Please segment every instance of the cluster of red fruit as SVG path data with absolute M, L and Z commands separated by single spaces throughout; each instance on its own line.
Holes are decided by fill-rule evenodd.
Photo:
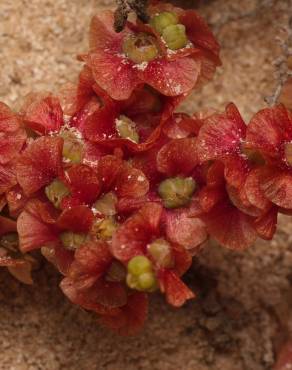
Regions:
M 19 277 L 31 264 L 27 253 L 37 249 L 65 275 L 60 285 L 63 292 L 73 303 L 98 314 L 101 322 L 121 334 L 133 334 L 141 327 L 146 317 L 148 293 L 160 290 L 172 306 L 179 307 L 195 295 L 181 280 L 209 235 L 227 248 L 241 250 L 250 246 L 257 238 L 271 239 L 275 233 L 278 212 L 289 214 L 292 210 L 292 114 L 282 106 L 261 110 L 247 127 L 234 104 L 229 104 L 224 113 L 209 111 L 191 116 L 175 112 L 176 107 L 190 92 L 212 78 L 216 68 L 220 64 L 218 43 L 206 24 L 194 10 L 185 11 L 166 4 L 149 7 L 150 24 L 128 22 L 121 34 L 113 30 L 114 13 L 107 11 L 96 16 L 91 22 L 89 52 L 78 57 L 85 63 L 77 85 L 66 85 L 58 97 L 48 93 L 29 95 L 21 111 L 15 114 L 4 104 L 0 104 L 0 244 L 0 263 Z

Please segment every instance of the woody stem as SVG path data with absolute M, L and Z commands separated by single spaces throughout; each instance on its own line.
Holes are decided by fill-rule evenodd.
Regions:
M 139 19 L 144 23 L 148 22 L 149 18 L 149 17 L 146 10 L 147 8 L 148 0 L 117 0 L 117 8 L 115 12 L 115 22 L 114 26 L 116 32 L 120 32 L 124 29 L 128 16 L 128 14 L 132 11 L 134 11 Z

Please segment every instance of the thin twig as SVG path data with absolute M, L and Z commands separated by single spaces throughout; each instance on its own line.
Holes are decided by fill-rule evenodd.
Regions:
M 291 68 L 288 63 L 289 60 L 292 56 L 292 16 L 288 20 L 288 25 L 285 29 L 287 36 L 285 40 L 279 39 L 278 40 L 279 43 L 283 52 L 279 58 L 274 61 L 275 69 L 276 67 L 275 75 L 278 81 L 278 83 L 274 92 L 271 96 L 265 98 L 265 101 L 271 106 L 277 103 L 282 91 L 283 87 L 289 78 L 292 77 L 292 72 Z
M 149 18 L 147 11 L 148 0 L 117 0 L 117 8 L 115 12 L 115 22 L 114 26 L 116 32 L 120 32 L 124 29 L 128 16 L 131 11 L 134 11 L 139 19 L 144 23 L 148 22 Z

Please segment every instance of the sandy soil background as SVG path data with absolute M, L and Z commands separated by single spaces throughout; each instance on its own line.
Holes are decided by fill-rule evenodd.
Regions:
M 282 217 L 279 222 L 279 231 L 271 243 L 260 242 L 245 253 L 233 253 L 211 243 L 205 250 L 186 277 L 187 282 L 198 292 L 198 299 L 177 310 L 168 307 L 160 296 L 153 296 L 148 322 L 140 336 L 133 338 L 120 338 L 97 325 L 93 316 L 69 304 L 58 289 L 59 275 L 47 264 L 34 274 L 36 284 L 32 287 L 20 285 L 4 270 L 0 271 L 0 370 L 7 370 L 208 370 L 267 370 L 272 368 L 276 349 L 285 332 L 281 325 L 282 319 L 288 317 L 288 303 L 291 296 L 292 268 L 292 219 Z M 24 95 L 30 91 L 48 90 L 55 91 L 65 82 L 74 80 L 80 67 L 73 55 L 86 50 L 86 38 L 90 17 L 103 8 L 114 5 L 112 0 L 0 0 L 0 99 L 16 108 Z M 201 91 L 193 94 L 183 108 L 188 111 L 207 106 L 222 108 L 229 101 L 234 101 L 247 119 L 257 110 L 265 106 L 264 97 L 272 93 L 275 86 L 273 62 L 280 52 L 276 39 L 282 32 L 292 8 L 292 0 L 212 0 L 188 1 L 197 7 L 213 28 L 222 46 L 223 67 L 219 70 L 214 81 Z

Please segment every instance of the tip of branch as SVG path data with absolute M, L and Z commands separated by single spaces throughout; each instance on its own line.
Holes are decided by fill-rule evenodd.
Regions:
M 124 28 L 129 14 L 131 10 L 135 12 L 137 16 L 143 23 L 147 23 L 148 22 L 150 18 L 147 13 L 147 10 L 148 0 L 117 0 L 118 7 L 117 8 L 115 12 L 115 18 L 114 27 L 116 32 L 121 32 Z
M 126 14 L 122 12 L 118 9 L 115 11 L 114 18 L 114 28 L 117 33 L 120 33 L 125 27 L 125 25 L 127 20 L 128 14 Z

